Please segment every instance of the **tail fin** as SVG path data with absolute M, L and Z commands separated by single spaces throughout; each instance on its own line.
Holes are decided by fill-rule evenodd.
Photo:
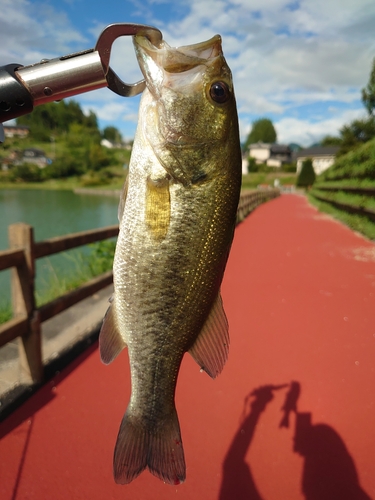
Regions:
M 186 472 L 183 448 L 180 433 L 179 424 L 175 408 L 165 419 L 152 429 L 147 428 L 147 423 L 131 415 L 128 409 L 124 416 L 120 428 L 114 454 L 114 476 L 117 484 L 128 484 L 134 479 L 147 467 L 153 475 L 165 482 L 174 485 L 180 484 L 185 480 Z

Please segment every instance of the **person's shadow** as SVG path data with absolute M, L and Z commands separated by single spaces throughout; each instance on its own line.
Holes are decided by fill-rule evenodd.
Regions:
M 246 462 L 245 457 L 252 440 L 259 417 L 273 397 L 273 391 L 286 386 L 277 386 L 267 385 L 259 388 L 250 393 L 245 399 L 244 404 L 244 415 L 224 460 L 223 467 L 223 476 L 219 498 L 219 500 L 263 500 L 256 487 L 250 468 Z M 250 404 L 250 413 L 246 416 L 247 407 L 252 396 L 256 397 Z
M 280 428 L 289 426 L 289 417 L 291 412 L 296 413 L 295 424 L 294 446 L 293 450 L 304 458 L 301 488 L 306 500 L 372 500 L 360 486 L 355 464 L 340 436 L 333 428 L 325 424 L 311 424 L 311 413 L 298 413 L 297 408 L 297 402 L 300 392 L 300 384 L 292 381 L 282 409 L 284 413 L 280 423 Z M 251 443 L 260 414 L 264 411 L 268 402 L 273 399 L 273 391 L 286 386 L 276 386 L 268 385 L 255 390 L 245 398 L 245 410 L 250 396 L 256 396 L 251 405 L 251 412 L 243 420 L 230 446 L 223 463 L 223 476 L 219 500 L 263 500 L 258 491 L 249 467 L 245 460 L 246 453 Z

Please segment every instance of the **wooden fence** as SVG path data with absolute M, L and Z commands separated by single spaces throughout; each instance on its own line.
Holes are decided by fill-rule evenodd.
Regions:
M 118 232 L 118 225 L 66 235 L 38 242 L 34 242 L 33 228 L 29 225 L 22 223 L 9 225 L 9 249 L 0 252 L 0 271 L 11 268 L 11 297 L 13 318 L 0 326 L 0 347 L 19 337 L 19 351 L 21 370 L 31 384 L 42 382 L 44 369 L 42 357 L 41 324 L 47 320 L 112 283 L 112 272 L 108 272 L 90 280 L 80 287 L 57 298 L 39 307 L 36 307 L 35 296 L 35 263 L 36 259 L 77 247 L 117 236 Z M 271 190 L 242 192 L 237 214 L 237 223 L 241 222 L 258 205 L 279 195 L 279 190 Z
M 237 224 L 241 222 L 259 205 L 271 199 L 275 198 L 280 195 L 280 189 L 275 189 L 270 188 L 268 189 L 253 191 L 242 191 L 237 211 Z

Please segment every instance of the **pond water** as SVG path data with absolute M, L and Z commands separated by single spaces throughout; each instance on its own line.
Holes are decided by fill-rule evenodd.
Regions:
M 39 241 L 56 236 L 117 224 L 117 215 L 118 197 L 76 194 L 71 191 L 65 191 L 0 189 L 0 251 L 9 248 L 8 239 L 8 226 L 13 223 L 22 222 L 32 225 L 34 229 L 34 241 Z M 59 279 L 73 273 L 79 264 L 79 260 L 82 256 L 82 252 L 89 251 L 81 248 L 37 260 L 36 277 L 36 288 L 43 294 L 43 288 L 47 287 L 52 277 Z M 10 302 L 10 271 L 2 271 L 0 275 L 0 306 Z

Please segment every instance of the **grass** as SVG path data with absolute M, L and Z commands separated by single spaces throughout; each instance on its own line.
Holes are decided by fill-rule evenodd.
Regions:
M 314 184 L 314 188 L 319 189 L 320 186 L 329 187 L 340 187 L 344 188 L 347 187 L 370 188 L 375 188 L 375 179 L 367 178 L 363 179 L 355 178 L 343 179 L 335 181 L 330 181 L 322 182 L 318 177 L 318 181 Z
M 7 182 L 5 177 L 2 178 L 0 171 L 0 188 L 5 189 L 36 189 L 59 190 L 72 190 L 81 187 L 89 187 L 95 189 L 104 189 L 109 190 L 122 189 L 126 175 L 126 172 L 120 167 L 107 167 L 114 176 L 105 183 L 96 183 L 90 184 L 87 180 L 87 175 L 66 178 L 62 179 L 52 179 L 42 182 L 32 182 L 34 183 L 19 182 L 15 183 Z M 242 189 L 256 189 L 259 184 L 267 184 L 273 187 L 275 179 L 278 179 L 282 185 L 292 184 L 295 185 L 296 179 L 296 174 L 281 172 L 259 172 L 242 175 Z
M 111 170 L 116 172 L 115 176 L 106 183 L 98 183 L 94 178 L 95 174 L 91 177 L 94 179 L 93 183 L 87 182 L 87 175 L 56 179 L 51 179 L 41 182 L 10 182 L 0 175 L 0 189 L 29 189 L 58 190 L 73 190 L 77 188 L 86 187 L 97 189 L 104 189 L 109 190 L 122 189 L 126 174 L 123 169 L 114 167 L 109 167 Z
M 275 179 L 278 179 L 282 185 L 292 184 L 295 185 L 296 181 L 296 174 L 291 173 L 279 172 L 256 172 L 243 175 L 242 180 L 242 189 L 256 189 L 258 185 L 263 184 L 267 184 L 273 187 Z
M 313 195 L 316 194 L 321 196 L 327 199 L 341 203 L 372 210 L 375 210 L 375 199 L 373 196 L 369 196 L 351 193 L 343 191 L 337 191 L 331 192 L 323 190 L 319 190 L 319 188 L 315 188 L 312 193 Z
M 334 164 L 319 177 L 319 182 L 324 181 L 328 182 L 335 181 L 346 181 L 352 186 L 352 179 L 358 179 L 367 180 L 374 179 L 375 175 L 375 139 L 373 139 L 360 146 L 344 155 L 337 158 Z
M 83 252 L 78 252 L 73 256 L 66 254 L 66 258 L 74 262 L 73 270 L 67 275 L 57 274 L 52 267 L 47 283 L 42 284 L 41 288 L 35 292 L 36 303 L 38 307 L 53 300 L 58 297 L 78 287 L 92 278 L 112 269 L 113 257 L 116 243 L 112 240 L 106 240 L 90 245 L 88 245 L 91 251 L 89 255 Z M 0 324 L 10 320 L 12 316 L 11 304 L 8 302 L 0 304 Z
M 315 205 L 320 211 L 328 213 L 342 222 L 354 230 L 361 233 L 371 240 L 375 240 L 375 223 L 367 216 L 345 212 L 345 211 L 333 206 L 329 203 L 318 200 L 313 195 L 320 195 L 326 199 L 340 203 L 374 211 L 375 209 L 375 199 L 373 195 L 369 193 L 363 194 L 357 194 L 342 190 L 336 191 L 328 191 L 319 189 L 325 187 L 330 188 L 375 188 L 375 138 L 359 147 L 336 159 L 335 163 L 318 177 L 313 187 L 308 196 L 311 203 Z
M 68 275 L 57 274 L 52 268 L 48 282 L 41 290 L 36 290 L 36 302 L 38 307 L 78 287 L 92 278 L 112 269 L 113 259 L 115 247 L 115 242 L 112 240 L 106 240 L 88 246 L 91 251 L 89 255 L 83 252 L 77 252 L 73 255 L 65 254 L 65 256 L 73 264 L 73 268 Z
M 6 303 L 0 304 L 0 324 L 4 323 L 8 321 L 12 318 L 12 312 L 11 307 L 9 302 L 4 302 Z
M 375 241 L 375 223 L 366 217 L 354 214 L 351 214 L 333 207 L 331 204 L 317 200 L 312 194 L 308 194 L 308 198 L 311 204 L 315 206 L 319 211 L 327 213 L 343 223 L 353 230 L 359 232 L 369 239 Z M 327 197 L 326 192 L 322 192 L 323 196 Z

